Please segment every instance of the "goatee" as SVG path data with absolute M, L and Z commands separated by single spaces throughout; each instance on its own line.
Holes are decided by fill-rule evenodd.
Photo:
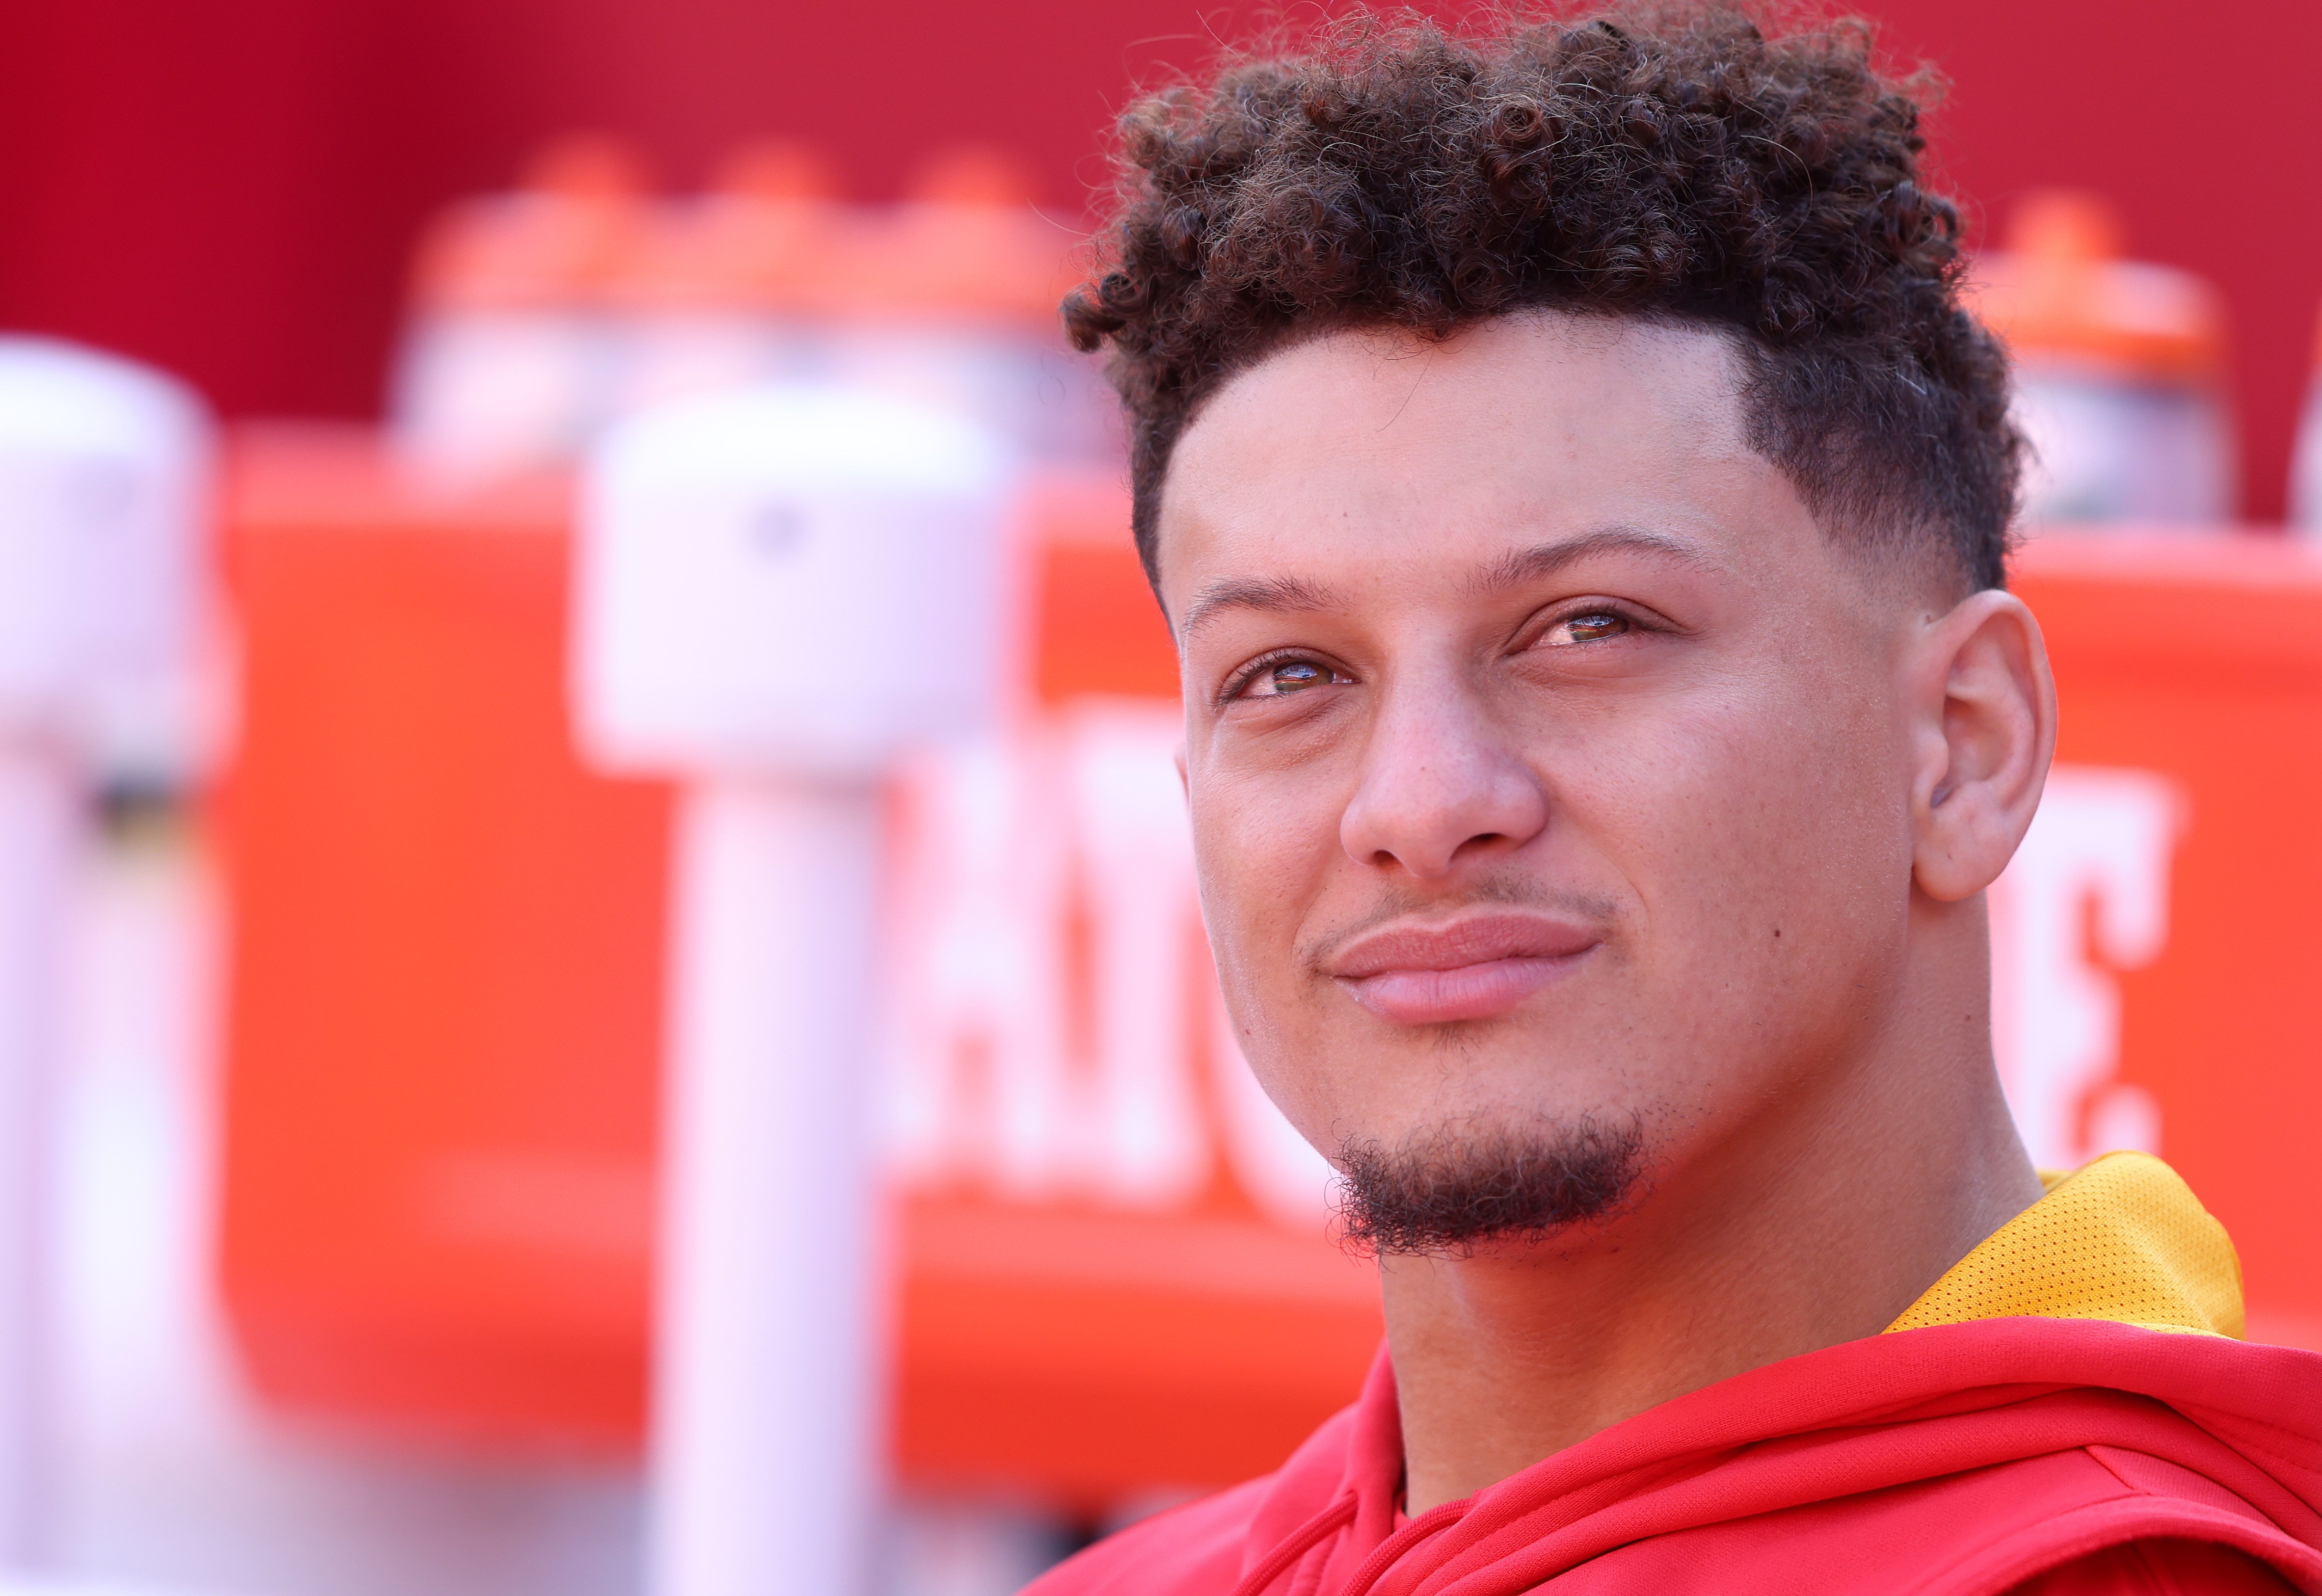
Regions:
M 1447 1126 L 1390 1148 L 1376 1140 L 1350 1140 L 1339 1150 L 1338 1206 L 1346 1245 L 1376 1254 L 1467 1255 L 1484 1243 L 1534 1243 L 1614 1213 L 1629 1199 L 1643 1172 L 1644 1135 L 1635 1117 L 1610 1124 L 1587 1115 L 1573 1121 L 1548 1121 L 1520 1126 Z

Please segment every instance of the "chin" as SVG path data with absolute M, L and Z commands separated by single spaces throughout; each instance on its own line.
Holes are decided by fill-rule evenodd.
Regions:
M 1539 1112 L 1471 1116 L 1419 1128 L 1398 1136 L 1348 1136 L 1336 1150 L 1343 1232 L 1349 1244 L 1384 1255 L 1465 1255 L 1485 1246 L 1532 1246 L 1604 1222 L 1625 1210 L 1641 1188 L 1650 1160 L 1644 1115 L 1603 1108 L 1565 1115 Z

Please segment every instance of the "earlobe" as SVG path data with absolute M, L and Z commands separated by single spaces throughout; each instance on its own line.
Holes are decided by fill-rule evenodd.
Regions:
M 2001 590 L 1977 592 L 1926 627 L 1914 676 L 1917 759 L 1912 798 L 1915 883 L 1938 901 L 1959 901 L 1980 891 L 2000 874 L 2031 824 L 2052 754 L 2056 723 L 2056 695 L 2038 623 L 2022 601 Z

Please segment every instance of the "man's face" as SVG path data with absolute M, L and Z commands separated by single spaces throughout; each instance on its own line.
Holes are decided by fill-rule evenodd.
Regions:
M 1208 924 L 1228 1000 L 1259 1080 L 1300 1130 L 1345 1168 L 1422 1184 L 1467 1162 L 1486 1185 L 1530 1158 L 1568 1183 L 1574 1214 L 1617 1199 L 1623 1172 L 1681 1176 L 1842 1068 L 1885 1017 L 1902 962 L 1912 888 L 1911 771 L 1896 679 L 1905 629 L 1930 609 L 1824 536 L 1782 474 L 1745 445 L 1732 355 L 1708 332 L 1544 315 L 1492 322 L 1439 345 L 1380 332 L 1339 333 L 1284 351 L 1230 382 L 1182 437 L 1166 479 L 1159 536 L 1161 595 L 1180 636 L 1187 718 L 1185 771 Z

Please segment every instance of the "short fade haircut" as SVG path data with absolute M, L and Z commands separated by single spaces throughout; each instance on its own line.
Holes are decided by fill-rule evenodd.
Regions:
M 1111 342 L 1109 371 L 1129 415 L 1134 534 L 1149 578 L 1156 576 L 1156 521 L 1171 451 L 1204 401 L 1232 378 L 1287 344 L 1338 330 L 1394 328 L 1437 341 L 1493 316 L 1547 309 L 1721 330 L 1738 351 L 1749 442 L 1787 477 L 1826 534 L 1973 590 L 2003 586 L 2024 446 L 2010 419 L 2005 356 L 1960 303 L 1959 210 L 1921 187 L 1919 123 L 1928 77 L 1883 78 L 1864 23 L 1815 23 L 1782 32 L 1718 0 L 1510 22 L 1468 35 L 1422 19 L 1364 14 L 1328 25 L 1296 47 L 1231 57 L 1212 77 L 1151 93 L 1121 116 L 1117 210 L 1099 240 L 1099 271 L 1063 304 L 1067 332 L 1084 352 Z

